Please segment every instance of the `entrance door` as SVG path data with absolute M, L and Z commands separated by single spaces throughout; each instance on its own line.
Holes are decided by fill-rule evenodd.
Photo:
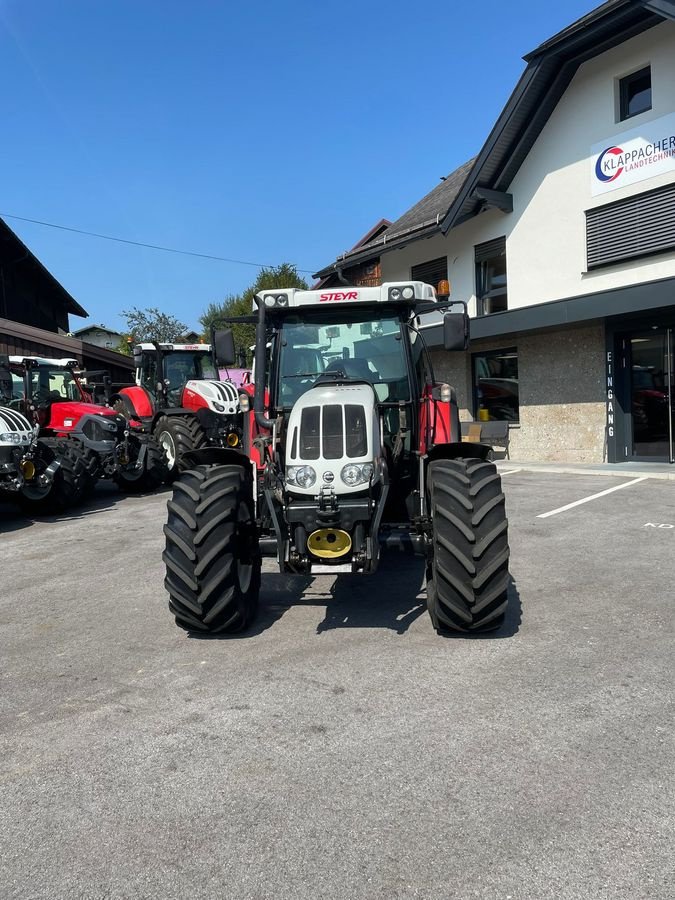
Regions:
M 630 351 L 631 379 L 630 386 L 632 425 L 632 457 L 637 458 L 675 462 L 673 443 L 673 399 L 675 395 L 675 386 L 673 382 L 673 329 L 665 328 L 631 334 Z

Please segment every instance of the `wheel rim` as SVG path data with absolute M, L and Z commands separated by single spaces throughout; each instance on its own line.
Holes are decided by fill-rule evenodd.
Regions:
M 176 460 L 176 452 L 175 443 L 171 434 L 167 431 L 162 431 L 159 436 L 158 442 L 166 457 L 169 470 L 174 468 Z
M 45 486 L 39 486 L 35 484 L 29 484 L 24 483 L 21 492 L 28 500 L 37 501 L 45 499 L 49 494 L 52 488 L 52 483 Z

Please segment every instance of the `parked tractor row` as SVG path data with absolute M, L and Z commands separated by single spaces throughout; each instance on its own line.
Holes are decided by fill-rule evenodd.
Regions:
M 185 452 L 210 446 L 237 446 L 241 439 L 238 391 L 232 383 L 218 381 L 210 345 L 141 344 L 133 350 L 136 367 L 135 383 L 112 392 L 109 379 L 105 378 L 102 385 L 92 380 L 106 373 L 81 371 L 76 359 L 11 356 L 0 357 L 0 497 L 10 498 L 34 512 L 59 512 L 80 502 L 101 478 L 113 480 L 124 492 L 149 492 L 175 477 L 182 467 Z M 104 401 L 94 402 L 94 390 L 103 387 Z

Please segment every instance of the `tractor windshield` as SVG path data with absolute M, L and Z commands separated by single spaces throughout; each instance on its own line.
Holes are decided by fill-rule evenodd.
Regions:
M 30 369 L 28 374 L 30 399 L 41 405 L 48 402 L 58 402 L 67 400 L 78 401 L 83 399 L 78 383 L 71 369 L 64 367 L 41 365 Z
M 278 399 L 281 406 L 291 407 L 299 397 L 312 387 L 320 374 L 341 371 L 348 377 L 367 381 L 372 384 L 380 402 L 396 402 L 410 399 L 410 390 L 399 316 L 395 311 L 373 318 L 373 308 L 359 312 L 351 305 L 347 308 L 324 311 L 308 311 L 301 315 L 289 315 L 282 323 L 280 346 Z
M 218 376 L 213 365 L 211 354 L 203 351 L 173 351 L 166 354 L 164 359 L 165 371 L 165 376 L 168 380 L 170 389 L 184 386 L 187 381 L 192 380 L 213 379 L 217 380 Z

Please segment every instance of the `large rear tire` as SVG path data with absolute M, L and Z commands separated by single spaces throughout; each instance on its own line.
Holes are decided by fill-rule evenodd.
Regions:
M 27 482 L 16 498 L 24 510 L 37 514 L 59 513 L 80 503 L 88 483 L 88 473 L 83 450 L 77 442 L 68 439 L 50 438 L 41 438 L 38 442 L 35 456 L 36 476 L 31 482 Z M 39 476 L 48 471 L 54 465 L 53 474 L 49 483 L 44 485 L 40 484 Z
M 432 553 L 427 566 L 427 606 L 434 626 L 439 633 L 478 632 L 495 630 L 503 624 L 507 605 L 509 551 L 504 497 L 501 487 L 501 480 L 494 464 L 477 459 L 444 459 L 431 462 L 428 469 L 428 488 L 433 530 Z
M 180 415 L 170 416 L 162 415 L 157 421 L 154 430 L 154 435 L 165 456 L 168 469 L 168 480 L 172 480 L 190 466 L 182 459 L 186 453 L 192 450 L 201 449 L 207 445 L 207 440 L 204 431 L 196 417 L 192 415 Z
M 185 471 L 175 482 L 172 499 L 168 503 L 168 520 L 164 528 L 166 547 L 163 557 L 166 567 L 165 586 L 170 595 L 169 608 L 174 615 L 178 626 L 189 631 L 212 633 L 232 633 L 241 631 L 249 626 L 257 613 L 261 574 L 261 561 L 254 518 L 252 479 L 242 467 L 237 465 L 202 466 Z
M 142 447 L 145 447 L 144 461 L 142 468 L 138 469 L 132 465 L 120 468 L 113 474 L 113 479 L 120 489 L 127 493 L 141 493 L 154 491 L 168 479 L 168 468 L 165 456 L 155 438 L 151 435 L 130 435 L 129 440 L 133 461 L 137 460 Z

